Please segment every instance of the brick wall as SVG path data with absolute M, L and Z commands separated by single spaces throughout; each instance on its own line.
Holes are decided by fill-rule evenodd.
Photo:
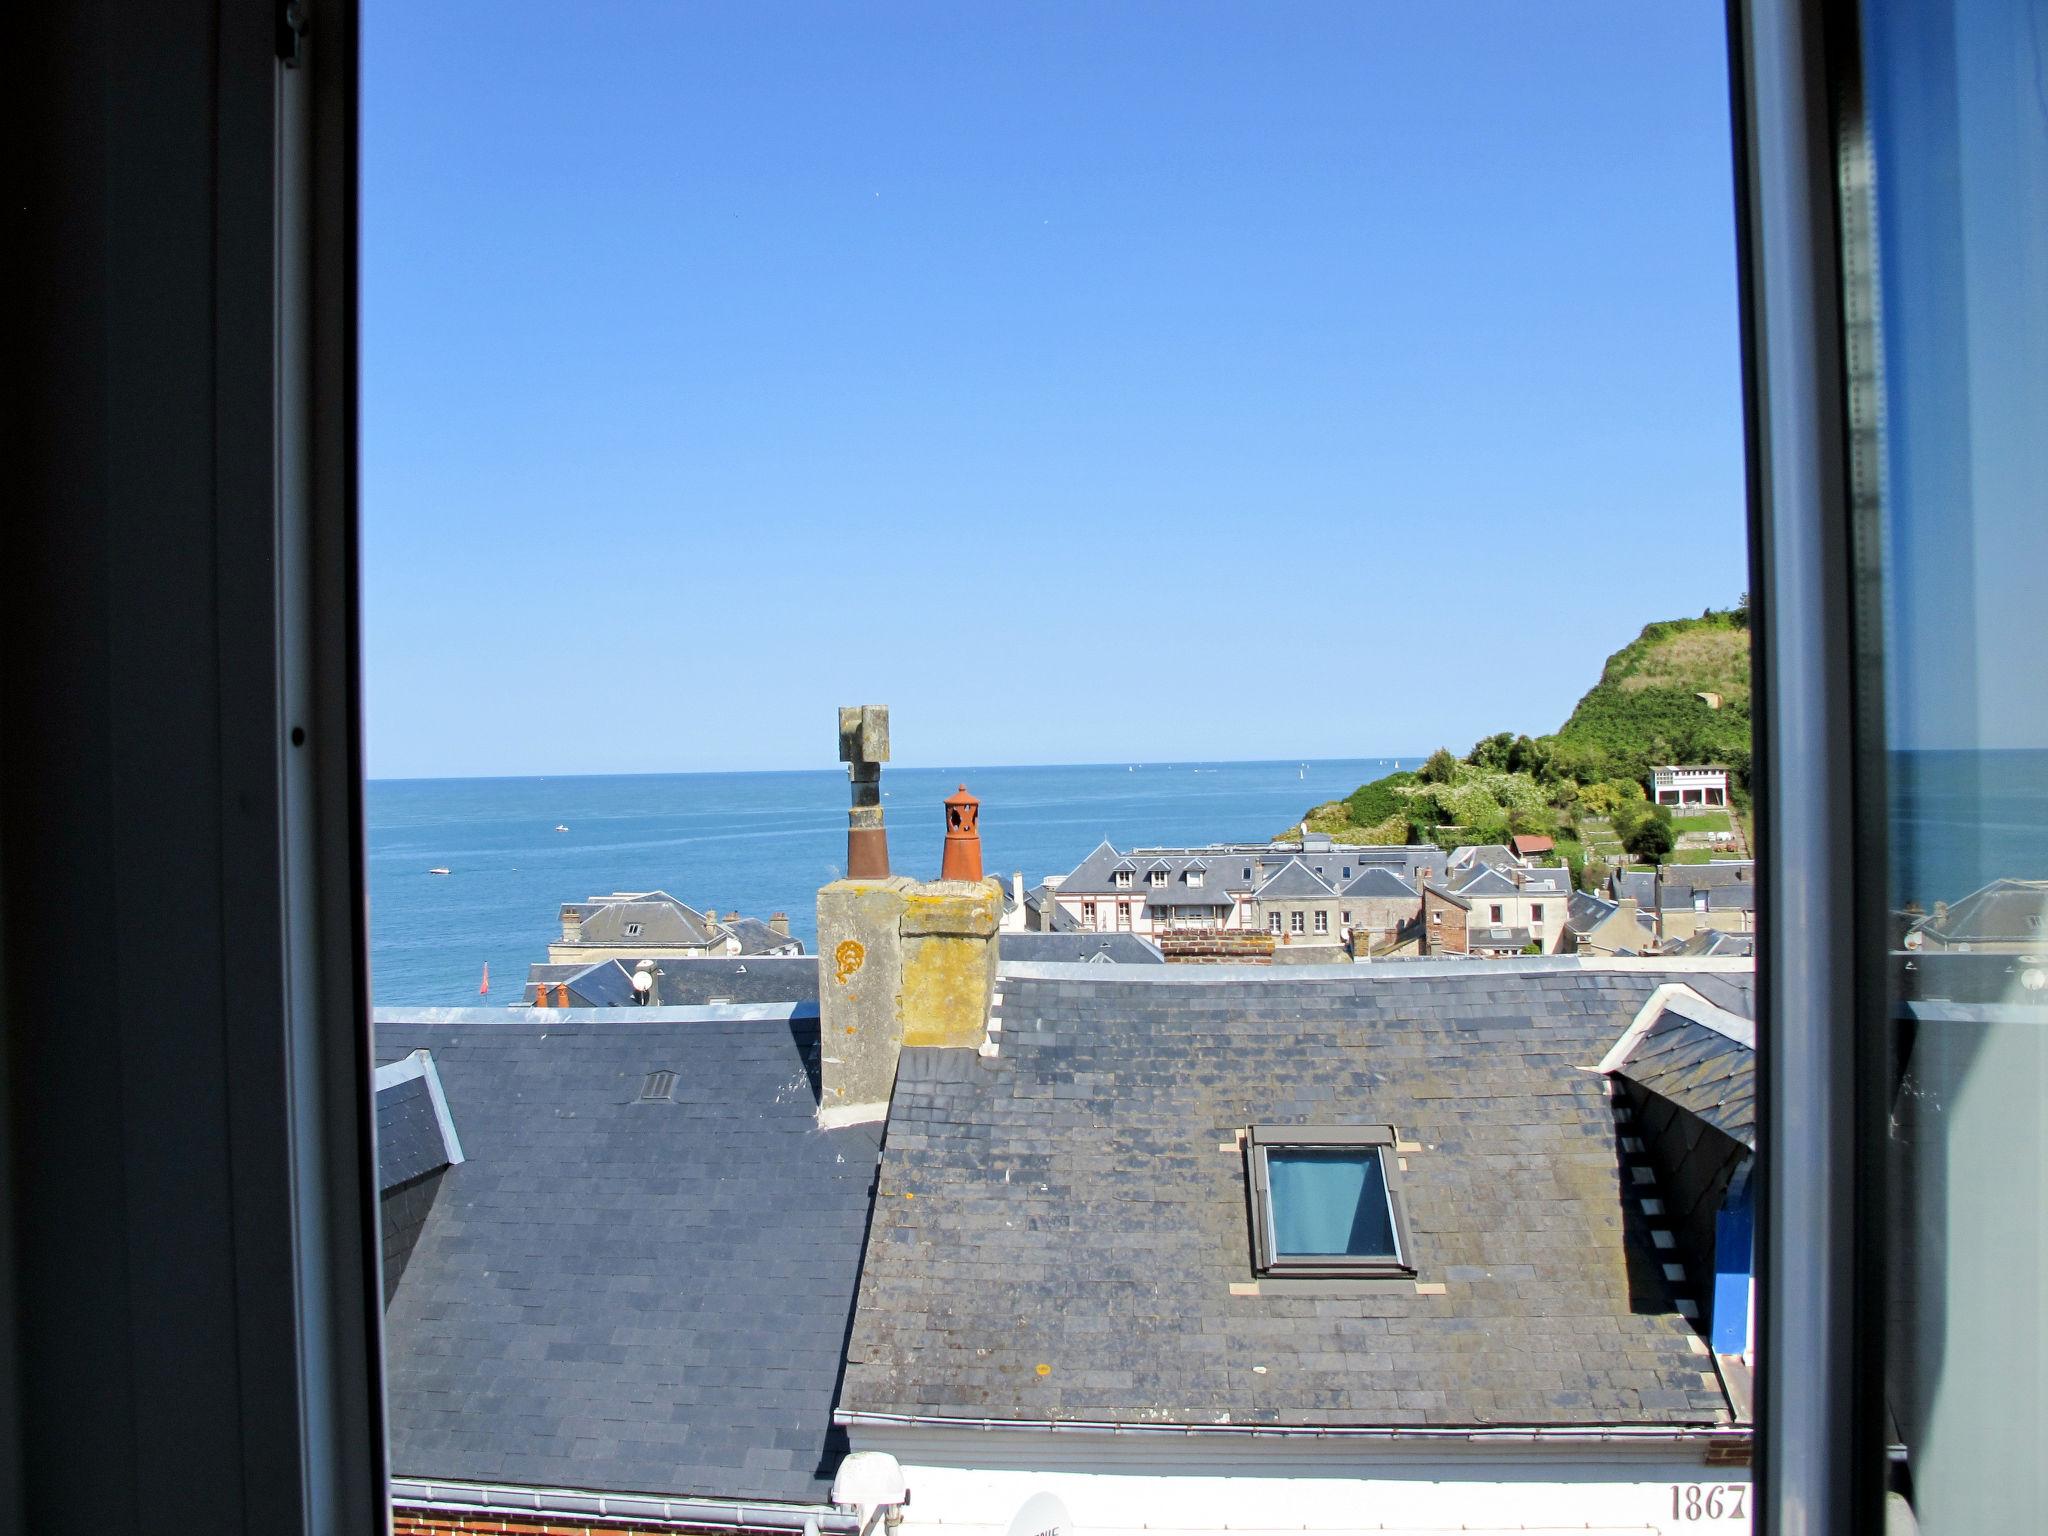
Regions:
M 1266 934 L 1221 930 L 1202 932 L 1158 933 L 1152 936 L 1167 960 L 1173 963 L 1271 963 L 1274 945 L 1273 937 Z
M 1467 928 L 1469 915 L 1462 907 L 1430 888 L 1424 887 L 1422 942 L 1425 954 L 1464 954 L 1469 952 Z
M 607 1520 L 581 1516 L 572 1520 L 551 1519 L 533 1514 L 463 1513 L 417 1510 L 395 1505 L 392 1512 L 392 1536 L 453 1536 L 457 1533 L 507 1533 L 511 1536 L 632 1536 L 636 1534 L 672 1536 L 683 1528 L 672 1524 L 655 1525 L 633 1520 Z

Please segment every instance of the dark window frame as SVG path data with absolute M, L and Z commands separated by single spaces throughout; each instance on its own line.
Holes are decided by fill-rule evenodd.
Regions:
M 1392 1125 L 1256 1124 L 1248 1129 L 1244 1141 L 1251 1227 L 1252 1272 L 1260 1279 L 1357 1280 L 1413 1280 L 1416 1276 L 1415 1249 L 1400 1188 L 1397 1130 Z M 1362 1148 L 1375 1149 L 1386 1194 L 1396 1251 L 1392 1258 L 1336 1255 L 1290 1256 L 1276 1252 L 1268 1154 L 1274 1151 L 1340 1151 Z

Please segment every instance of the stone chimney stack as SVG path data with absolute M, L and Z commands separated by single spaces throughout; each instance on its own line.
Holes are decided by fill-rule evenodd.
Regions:
M 945 800 L 945 832 L 940 879 L 945 880 L 980 881 L 983 877 L 982 852 L 978 829 L 979 801 L 961 784 L 956 793 Z
M 970 867 L 968 843 L 975 877 L 922 882 L 888 874 L 878 798 L 861 805 L 862 783 L 873 793 L 880 762 L 887 755 L 886 710 L 870 709 L 841 711 L 842 759 L 850 763 L 856 796 L 849 827 L 849 870 L 880 861 L 881 875 L 831 881 L 818 894 L 821 1086 L 820 1121 L 828 1126 L 884 1119 L 904 1046 L 990 1050 L 988 1026 L 997 968 L 1003 893 L 999 881 L 979 878 L 978 807 L 971 796 L 948 798 L 945 871 Z M 881 717 L 880 754 L 860 738 L 862 716 Z M 863 826 L 863 809 L 872 809 L 872 824 Z
M 770 915 L 769 924 L 770 928 L 779 936 L 786 937 L 790 935 L 789 921 L 786 912 L 775 912 Z
M 849 880 L 876 880 L 889 878 L 890 869 L 879 782 L 881 766 L 890 756 L 888 713 L 886 706 L 865 705 L 839 708 L 840 760 L 848 765 L 851 795 L 845 876 Z

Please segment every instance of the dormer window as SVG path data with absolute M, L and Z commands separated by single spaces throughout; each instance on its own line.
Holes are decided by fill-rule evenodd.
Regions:
M 1116 888 L 1127 889 L 1132 886 L 1132 872 L 1128 870 L 1118 870 L 1113 873 L 1113 883 Z
M 1252 1199 L 1254 1270 L 1260 1277 L 1317 1279 L 1410 1278 L 1415 1274 L 1396 1182 L 1395 1136 L 1392 1127 L 1253 1126 L 1247 1139 L 1248 1177 Z
M 1204 871 L 1196 868 L 1190 868 L 1186 873 L 1186 882 L 1191 887 L 1201 887 L 1204 883 Z
M 1164 888 L 1168 882 L 1168 876 L 1166 870 L 1154 870 L 1149 872 L 1149 883 L 1154 888 Z

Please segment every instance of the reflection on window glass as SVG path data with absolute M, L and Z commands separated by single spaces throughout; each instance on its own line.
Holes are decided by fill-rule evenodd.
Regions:
M 2048 1486 L 2048 1008 L 2048 633 L 2039 590 L 2048 554 L 2048 94 L 2048 20 L 2033 0 L 1980 0 L 1967 6 L 1869 0 L 1865 40 L 1874 178 L 1876 309 L 1883 367 L 1882 459 L 1873 466 L 1883 511 L 1885 701 L 1892 856 L 1892 1103 L 1883 1106 L 1891 1161 L 1889 1389 L 1892 1429 L 1903 1450 L 1890 1471 L 1895 1518 L 1908 1503 L 1921 1530 L 1946 1533 L 2038 1530 Z
M 1268 1155 L 1276 1252 L 1281 1255 L 1395 1256 L 1396 1250 L 1385 1184 L 1377 1150 L 1329 1151 L 1275 1149 Z

